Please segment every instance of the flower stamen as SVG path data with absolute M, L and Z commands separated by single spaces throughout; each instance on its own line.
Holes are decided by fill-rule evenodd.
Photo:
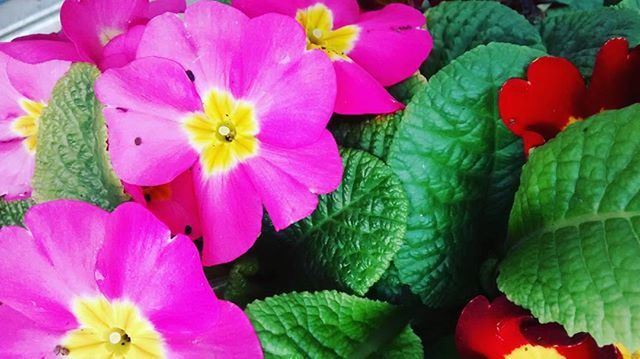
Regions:
M 351 61 L 347 54 L 354 48 L 360 33 L 360 28 L 355 25 L 349 25 L 334 29 L 333 13 L 326 5 L 319 3 L 302 10 L 297 10 L 296 19 L 305 29 L 307 37 L 307 50 L 320 49 L 326 53 L 332 60 Z

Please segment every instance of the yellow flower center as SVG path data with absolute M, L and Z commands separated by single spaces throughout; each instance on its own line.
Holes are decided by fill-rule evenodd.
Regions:
M 106 28 L 101 31 L 99 35 L 99 39 L 102 46 L 104 46 L 108 44 L 112 39 L 118 36 L 123 33 L 124 33 L 124 31 L 119 29 L 113 28 Z
M 135 305 L 127 301 L 118 301 L 110 302 L 103 297 L 90 299 L 77 299 L 73 305 L 73 312 L 81 326 L 77 329 L 69 332 L 64 339 L 62 344 L 55 348 L 55 352 L 73 358 L 166 358 L 163 341 L 161 336 L 147 319 L 143 316 Z
M 246 101 L 236 100 L 229 92 L 213 90 L 204 99 L 204 113 L 197 113 L 189 117 L 184 121 L 183 126 L 189 137 L 191 144 L 200 154 L 200 161 L 205 173 L 209 175 L 227 171 L 239 163 L 258 154 L 259 142 L 256 137 L 259 132 L 259 127 L 256 120 L 254 106 Z
M 24 99 L 20 101 L 20 107 L 24 110 L 26 114 L 14 120 L 12 127 L 13 131 L 22 137 L 24 137 L 23 143 L 29 152 L 33 154 L 36 150 L 37 140 L 37 133 L 38 131 L 40 118 L 46 105 L 42 103 Z
M 536 346 L 528 344 L 516 349 L 506 356 L 505 359 L 565 359 L 565 357 L 552 348 L 547 348 L 540 346 Z
M 619 343 L 615 345 L 621 353 L 623 357 L 623 359 L 640 359 L 640 349 L 632 354 L 624 345 Z
M 360 32 L 360 28 L 355 25 L 348 25 L 334 30 L 334 21 L 332 11 L 325 5 L 320 2 L 305 9 L 297 10 L 296 19 L 304 28 L 307 36 L 307 49 L 322 49 L 333 61 L 342 60 L 350 61 L 348 54 L 354 47 Z

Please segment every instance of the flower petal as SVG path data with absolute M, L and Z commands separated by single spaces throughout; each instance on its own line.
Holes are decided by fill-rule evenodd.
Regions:
M 272 222 L 276 230 L 281 230 L 287 227 L 291 224 L 310 215 L 316 209 L 318 201 L 317 195 L 311 193 L 307 187 L 295 180 L 285 172 L 272 165 L 272 164 L 260 158 L 255 158 L 246 164 L 247 172 L 260 196 Z
M 79 53 L 86 59 L 98 64 L 102 59 L 104 46 L 112 39 L 118 35 L 124 33 L 131 25 L 144 20 L 149 0 L 131 0 L 123 2 L 122 0 L 78 0 L 76 1 L 65 1 L 62 6 L 60 16 L 63 30 L 65 34 L 75 45 Z
M 310 145 L 293 149 L 286 149 L 267 144 L 261 144 L 261 157 L 277 168 L 308 188 L 311 193 L 320 194 L 325 194 L 333 191 L 338 188 L 341 182 L 343 173 L 343 166 L 336 142 L 330 132 L 325 130 L 318 141 Z
M 9 63 L 13 60 L 7 55 L 0 52 L 0 141 L 4 141 L 16 138 L 12 132 L 9 132 L 10 128 L 9 122 L 24 113 L 24 110 L 20 107 L 19 102 L 23 96 L 13 87 L 13 85 L 9 79 L 8 70 Z
M 409 77 L 417 71 L 430 52 L 433 46 L 433 41 L 428 31 L 424 29 L 426 18 L 421 12 L 409 6 L 402 4 L 390 4 L 381 10 L 363 13 L 357 24 L 361 30 L 355 47 L 348 55 L 375 78 L 384 86 L 389 86 L 397 83 Z
M 139 306 L 158 331 L 164 335 L 181 332 L 193 334 L 206 329 L 210 324 L 200 320 L 204 312 L 215 312 L 217 301 L 203 273 L 198 251 L 190 239 L 181 235 L 172 238 L 169 229 L 147 210 L 135 203 L 126 203 L 119 206 L 110 216 L 108 220 L 107 238 L 98 256 L 97 265 L 99 287 L 108 299 L 127 298 Z
M 597 55 L 591 81 L 589 85 L 586 102 L 588 115 L 592 115 L 604 110 L 619 109 L 640 101 L 640 92 L 637 87 L 640 80 L 640 46 L 630 51 L 628 41 L 623 38 L 615 38 L 606 42 Z
M 53 89 L 58 80 L 67 72 L 71 64 L 70 62 L 56 60 L 35 64 L 29 64 L 13 59 L 9 59 L 7 66 L 7 73 L 13 87 L 25 98 L 45 104 L 49 102 Z
M 404 108 L 402 104 L 393 98 L 379 82 L 369 73 L 356 63 L 345 61 L 334 61 L 333 63 L 336 74 L 337 84 L 337 94 L 336 99 L 335 112 L 341 114 L 353 115 L 360 114 L 381 114 L 392 113 Z
M 116 37 L 105 46 L 103 54 L 103 58 L 99 65 L 99 66 L 103 71 L 110 68 L 115 68 L 124 66 L 135 60 L 139 44 L 145 29 L 145 25 L 137 25 L 128 30 L 127 32 Z
M 10 200 L 30 197 L 31 193 L 31 181 L 35 167 L 35 156 L 27 150 L 21 139 L 5 142 L 0 142 L 0 180 L 0 196 Z
M 326 55 L 319 51 L 305 51 L 306 41 L 300 25 L 290 18 L 275 14 L 269 14 L 251 20 L 243 36 L 241 53 L 238 59 L 237 70 L 234 74 L 234 94 L 255 104 L 260 130 L 258 137 L 261 141 L 284 147 L 295 147 L 315 142 L 321 135 L 332 114 L 335 101 L 335 77 L 330 61 Z
M 186 7 L 186 0 L 150 0 L 148 7 L 145 14 L 147 18 L 153 18 L 166 12 L 180 13 L 185 11 Z
M 0 43 L 0 51 L 16 59 L 24 62 L 33 64 L 53 60 L 61 60 L 73 62 L 77 62 L 82 61 L 82 57 L 78 53 L 73 43 L 58 34 L 52 34 L 48 35 L 42 35 L 38 37 L 30 36 L 14 39 L 13 41 Z
M 0 305 L 0 319 L 4 335 L 0 336 L 0 357 L 7 359 L 35 358 L 52 359 L 56 358 L 55 349 L 61 342 L 66 332 L 59 330 L 52 330 L 43 328 L 33 321 L 6 305 Z
M 196 196 L 200 205 L 199 209 L 202 222 L 207 224 L 203 227 L 204 237 L 203 264 L 207 266 L 229 262 L 244 254 L 253 244 L 259 235 L 261 230 L 263 211 L 259 195 L 253 185 L 242 164 L 227 173 L 216 175 L 207 178 L 199 164 L 194 167 L 194 180 Z
M 584 103 L 586 92 L 584 80 L 576 67 L 568 61 L 562 58 L 546 56 L 535 60 L 529 67 L 527 73 L 528 80 L 516 79 L 510 79 L 503 86 L 499 94 L 499 109 L 501 117 L 506 126 L 516 135 L 521 136 L 526 132 L 533 132 L 537 133 L 546 140 L 552 138 L 570 123 L 572 116 L 575 120 L 585 118 Z
M 258 359 L 263 358 L 263 354 L 260 343 L 248 318 L 240 308 L 229 302 L 218 300 L 215 311 L 202 314 L 198 321 L 209 323 L 209 328 L 197 333 L 172 333 L 166 339 L 171 358 L 185 359 L 215 357 Z
M 128 183 L 144 186 L 155 186 L 168 183 L 192 166 L 198 156 L 189 143 L 188 137 L 181 127 L 179 123 L 153 116 L 136 112 L 122 112 L 116 109 L 108 108 L 103 111 L 108 124 L 109 144 L 109 151 L 114 168 L 119 178 Z
M 292 0 L 288 1 L 274 0 L 233 0 L 232 5 L 241 10 L 250 17 L 255 17 L 269 13 L 277 13 L 286 15 L 291 17 L 295 17 L 298 10 L 305 9 L 318 3 L 323 3 L 331 10 L 334 18 L 334 28 L 337 28 L 354 23 L 358 18 L 360 11 L 357 0 Z

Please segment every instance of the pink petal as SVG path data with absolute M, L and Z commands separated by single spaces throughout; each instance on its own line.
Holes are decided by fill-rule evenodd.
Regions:
M 31 180 L 34 172 L 35 164 L 35 156 L 27 150 L 21 139 L 5 142 L 0 142 L 0 197 L 4 196 L 4 198 L 10 200 L 28 198 L 31 194 Z
M 100 278 L 98 283 L 102 291 L 109 299 L 128 298 L 139 306 L 155 327 L 165 338 L 174 333 L 196 333 L 207 328 L 210 324 L 202 320 L 204 313 L 215 313 L 218 302 L 204 275 L 198 251 L 190 239 L 181 235 L 172 238 L 169 229 L 148 211 L 138 204 L 126 203 L 118 207 L 109 217 L 107 237 L 98 257 L 97 268 Z
M 357 19 L 360 13 L 360 9 L 357 0 L 302 0 L 301 3 L 302 7 L 305 8 L 312 6 L 318 3 L 323 3 L 331 10 L 334 18 L 334 28 L 338 28 L 346 25 L 353 24 Z
M 253 185 L 242 164 L 227 173 L 215 175 L 208 178 L 203 174 L 201 166 L 197 164 L 194 169 L 194 180 L 196 196 L 200 205 L 199 209 L 204 228 L 203 264 L 209 266 L 229 262 L 244 254 L 253 244 L 260 234 L 263 211 L 259 195 Z
M 0 141 L 4 141 L 16 138 L 14 133 L 10 129 L 10 121 L 25 113 L 24 110 L 20 107 L 19 102 L 23 96 L 13 87 L 8 75 L 8 66 L 10 61 L 12 61 L 10 57 L 0 52 Z
M 145 25 L 138 25 L 133 27 L 123 34 L 116 37 L 105 46 L 103 54 L 103 59 L 99 65 L 103 71 L 110 68 L 115 68 L 124 66 L 135 60 L 138 47 L 145 29 Z
M 61 60 L 73 62 L 78 62 L 82 60 L 75 47 L 70 41 L 61 38 L 56 34 L 52 34 L 56 36 L 45 35 L 41 38 L 28 37 L 30 38 L 19 38 L 9 42 L 0 43 L 0 51 L 18 60 L 28 63 L 39 63 L 52 60 Z
M 31 233 L 19 227 L 5 227 L 0 230 L 0 301 L 46 328 L 56 330 L 67 330 L 77 327 L 75 318 L 68 309 L 74 297 L 81 296 L 95 296 L 98 292 L 94 276 L 96 255 L 104 237 L 105 225 L 107 213 L 91 205 L 78 201 L 60 200 L 34 206 L 26 215 L 25 222 Z
M 138 22 L 143 21 L 148 4 L 148 0 L 131 0 L 127 1 L 117 0 L 76 0 L 74 1 L 65 1 L 62 6 L 60 16 L 63 30 L 66 35 L 75 45 L 79 53 L 86 59 L 98 63 L 103 59 L 103 47 L 114 37 L 125 32 L 128 28 Z
M 404 108 L 402 104 L 394 99 L 374 77 L 356 63 L 345 61 L 334 61 L 333 63 L 336 74 L 337 82 L 337 90 L 335 112 L 341 114 L 353 115 L 360 114 L 381 114 L 392 113 Z
M 380 10 L 364 13 L 360 18 L 357 24 L 361 29 L 355 48 L 349 53 L 349 57 L 359 64 L 384 86 L 389 86 L 397 83 L 409 77 L 416 72 L 427 57 L 433 46 L 433 41 L 428 31 L 424 29 L 426 18 L 421 12 L 407 5 L 401 4 L 391 4 Z
M 61 343 L 65 334 L 65 331 L 48 330 L 43 328 L 33 321 L 6 305 L 0 305 L 0 320 L 4 334 L 0 336 L 0 356 L 4 359 L 16 359 L 31 358 L 54 359 L 58 357 L 55 353 L 55 347 Z
M 212 89 L 229 89 L 229 74 L 231 70 L 231 63 L 240 41 L 240 37 L 248 18 L 237 10 L 231 7 L 214 1 L 197 3 L 189 7 L 185 14 L 185 24 L 178 16 L 171 14 L 165 14 L 150 21 L 141 41 L 138 51 L 138 57 L 157 56 L 173 60 L 179 63 L 187 70 L 191 71 L 194 76 L 196 86 L 203 97 Z
M 332 11 L 334 18 L 334 28 L 340 27 L 354 23 L 357 19 L 360 13 L 359 6 L 356 0 L 291 0 L 287 1 L 277 0 L 233 0 L 232 5 L 241 10 L 250 17 L 254 17 L 270 13 L 277 13 L 286 15 L 291 17 L 295 17 L 298 10 L 304 9 L 319 3 L 323 3 Z
M 293 149 L 286 149 L 267 144 L 261 144 L 261 157 L 294 179 L 308 188 L 311 193 L 319 194 L 323 194 L 331 192 L 338 188 L 341 182 L 343 173 L 343 167 L 342 162 L 337 145 L 331 133 L 325 130 L 318 141 L 310 145 Z
M 293 19 L 275 14 L 269 14 L 251 20 L 242 40 L 242 48 L 233 82 L 235 95 L 255 103 L 260 130 L 258 137 L 261 141 L 284 147 L 295 147 L 315 142 L 321 135 L 332 114 L 335 101 L 335 79 L 330 60 L 321 51 L 305 51 L 306 42 L 303 30 Z
M 263 358 L 261 346 L 250 322 L 242 310 L 235 305 L 225 301 L 218 301 L 215 312 L 203 313 L 198 319 L 202 322 L 210 323 L 209 328 L 197 333 L 173 333 L 165 337 L 171 358 L 187 359 L 194 358 L 205 358 L 209 357 L 258 359 Z
M 29 64 L 13 59 L 9 59 L 7 66 L 7 73 L 13 87 L 25 98 L 42 103 L 48 103 L 54 87 L 60 78 L 64 76 L 71 64 L 70 62 L 56 60 L 35 64 Z
M 186 0 L 149 0 L 149 4 L 147 9 L 145 13 L 147 18 L 153 18 L 166 12 L 180 13 L 185 11 L 186 7 Z
M 260 196 L 276 230 L 280 230 L 299 220 L 308 216 L 315 210 L 318 202 L 317 196 L 309 191 L 307 187 L 295 180 L 285 172 L 280 170 L 268 162 L 260 158 L 256 158 L 247 163 L 247 172 Z
M 111 108 L 103 110 L 108 125 L 109 143 L 109 151 L 115 172 L 123 181 L 133 184 L 144 186 L 154 186 L 168 183 L 192 166 L 198 156 L 189 143 L 188 137 L 179 123 L 164 119 L 132 111 L 126 112 Z

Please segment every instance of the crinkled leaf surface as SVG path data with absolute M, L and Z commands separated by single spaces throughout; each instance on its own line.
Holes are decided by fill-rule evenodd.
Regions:
M 93 87 L 95 80 L 100 74 L 99 70 L 92 65 L 79 63 L 72 66 L 70 70 L 55 86 L 51 99 L 41 119 L 38 135 L 38 150 L 36 156 L 36 166 L 33 182 L 35 201 L 40 202 L 62 198 L 83 200 L 97 205 L 109 211 L 127 199 L 122 186 L 112 169 L 107 152 L 106 128 L 102 112 L 102 106 L 95 97 Z
M 420 340 L 407 325 L 409 318 L 402 318 L 397 309 L 389 304 L 348 295 L 332 291 L 312 293 L 293 293 L 272 297 L 262 301 L 257 301 L 249 305 L 246 311 L 260 339 L 266 358 L 363 358 L 372 353 L 377 358 L 399 358 L 406 359 L 423 357 L 423 350 Z
M 615 6 L 616 8 L 625 9 L 632 9 L 638 11 L 640 11 L 640 0 L 623 0 Z
M 31 199 L 16 201 L 7 201 L 0 199 L 0 227 L 6 226 L 17 225 L 22 225 L 25 212 L 35 203 Z
M 580 9 L 590 9 L 601 8 L 604 4 L 604 0 L 555 0 L 555 2 L 560 3 L 566 5 L 571 8 Z
M 494 43 L 487 46 L 481 46 L 461 56 L 430 79 L 428 86 L 411 101 L 392 145 L 388 163 L 401 180 L 409 197 L 410 208 L 406 239 L 394 261 L 401 278 L 429 306 L 457 305 L 466 299 L 478 284 L 478 272 L 486 237 L 502 238 L 506 232 L 506 220 L 519 180 L 520 168 L 523 162 L 522 144 L 502 123 L 497 110 L 497 93 L 504 81 L 511 77 L 522 76 L 527 65 L 534 59 L 544 54 L 540 51 L 518 45 Z
M 571 126 L 552 141 L 533 151 L 522 175 L 522 183 L 516 197 L 509 224 L 509 240 L 516 245 L 502 263 L 498 286 L 514 302 L 527 308 L 543 322 L 555 321 L 561 323 L 569 333 L 588 332 L 602 345 L 621 342 L 628 348 L 640 349 L 640 143 L 640 104 L 626 109 L 602 113 L 583 122 Z
M 591 74 L 597 52 L 606 41 L 614 37 L 624 37 L 628 39 L 630 44 L 634 46 L 640 43 L 640 14 L 626 9 L 603 8 L 591 11 L 580 11 L 564 12 L 547 17 L 541 24 L 541 30 L 543 41 L 547 48 L 549 54 L 566 58 L 573 62 L 585 76 L 590 76 Z
M 537 29 L 522 16 L 515 11 L 497 2 L 491 1 L 446 1 L 427 11 L 427 24 L 434 41 L 433 51 L 421 69 L 422 73 L 429 77 L 456 58 L 479 45 L 495 42 L 511 43 L 528 46 L 543 50 L 542 40 Z
M 286 235 L 295 240 L 298 254 L 296 260 L 300 261 L 300 267 L 305 269 L 311 288 L 336 288 L 353 293 L 364 294 L 384 273 L 402 243 L 406 227 L 408 202 L 401 183 L 388 166 L 377 158 L 365 152 L 351 149 L 343 149 L 341 153 L 345 169 L 342 183 L 337 190 L 327 195 L 320 196 L 318 207 L 312 215 L 293 225 L 287 230 Z

